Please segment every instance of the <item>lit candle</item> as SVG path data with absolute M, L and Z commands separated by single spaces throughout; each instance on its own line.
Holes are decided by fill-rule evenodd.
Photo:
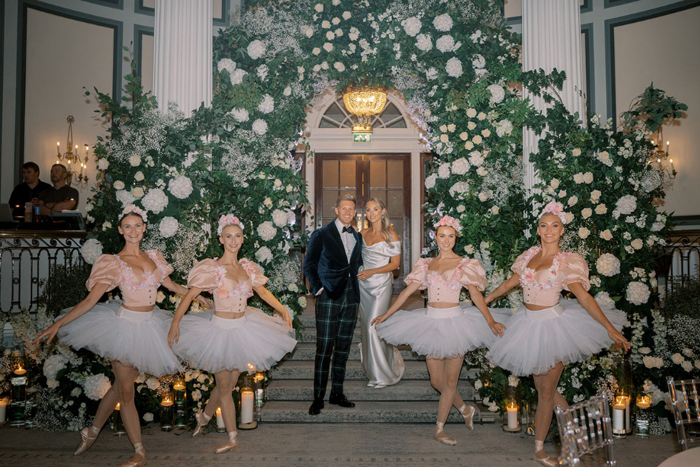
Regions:
M 117 403 L 115 407 L 116 412 L 117 411 L 120 411 L 120 403 Z
M 668 157 L 669 153 L 669 148 L 670 142 L 668 141 L 666 141 L 666 154 Z
M 60 142 L 57 142 L 57 153 L 60 157 Z
M 21 363 L 14 371 L 15 374 L 19 376 L 26 374 L 27 370 L 21 366 Z
M 178 391 L 183 390 L 185 389 L 185 385 L 182 379 L 176 379 L 174 382 L 173 389 Z
M 650 407 L 651 405 L 651 399 L 649 395 L 640 395 L 637 399 L 636 406 L 641 409 L 646 409 Z
M 669 160 L 671 167 L 672 171 L 675 172 L 675 167 L 672 159 L 669 159 Z
M 172 406 L 174 403 L 171 397 L 172 396 L 166 396 L 162 399 L 161 404 L 162 406 L 167 407 Z
M 624 433 L 625 429 L 624 427 L 625 407 L 624 397 L 615 397 L 615 402 L 613 406 L 613 431 L 616 433 Z
M 253 422 L 254 400 L 254 394 L 251 388 L 247 388 L 241 391 L 241 424 L 248 424 Z
M 6 422 L 6 409 L 8 402 L 8 398 L 2 398 L 4 399 L 0 399 L 0 424 L 2 424 Z
M 516 430 L 518 429 L 518 406 L 513 402 L 506 407 L 507 411 L 507 425 L 509 429 Z
M 225 425 L 221 410 L 221 408 L 217 408 L 216 412 L 216 416 L 217 428 L 220 429 L 225 429 Z

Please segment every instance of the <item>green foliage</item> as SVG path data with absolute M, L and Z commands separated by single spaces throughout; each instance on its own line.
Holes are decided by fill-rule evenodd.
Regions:
M 56 265 L 51 267 L 49 279 L 40 281 L 39 285 L 39 289 L 43 291 L 37 298 L 37 306 L 41 308 L 45 307 L 50 316 L 56 317 L 63 310 L 74 306 L 86 295 L 85 285 L 90 273 L 90 266 L 83 264 L 70 266 Z
M 662 310 L 664 316 L 670 318 L 681 315 L 687 316 L 696 319 L 700 319 L 700 280 L 692 277 L 687 277 L 681 282 L 674 283 L 671 291 L 664 300 Z
M 621 116 L 626 130 L 631 131 L 641 126 L 645 130 L 649 133 L 656 133 L 662 125 L 671 121 L 682 117 L 684 111 L 688 110 L 687 105 L 679 102 L 673 97 L 666 95 L 665 91 L 654 87 L 653 82 L 644 91 L 641 95 L 634 99 L 630 106 L 630 110 L 622 113 Z

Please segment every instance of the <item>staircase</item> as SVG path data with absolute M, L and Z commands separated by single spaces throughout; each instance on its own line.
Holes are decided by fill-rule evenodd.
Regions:
M 348 423 L 432 423 L 436 422 L 439 394 L 430 386 L 425 358 L 414 353 L 407 347 L 399 347 L 407 368 L 400 383 L 381 389 L 367 388 L 367 380 L 361 367 L 359 343 L 361 334 L 359 317 L 347 366 L 344 392 L 348 399 L 356 403 L 356 408 L 348 409 L 328 404 L 327 399 L 330 392 L 330 377 L 326 397 L 326 404 L 320 415 L 312 416 L 307 413 L 313 398 L 313 383 L 316 331 L 313 300 L 309 305 L 300 318 L 305 327 L 296 349 L 271 371 L 271 381 L 267 389 L 266 402 L 260 414 L 262 422 L 325 422 Z M 472 385 L 466 378 L 474 378 L 476 374 L 463 367 L 458 388 L 463 400 L 475 402 L 475 392 Z M 494 422 L 498 416 L 485 410 L 482 404 L 476 404 L 478 410 L 475 416 L 475 422 Z M 463 417 L 453 408 L 447 422 L 463 422 Z M 409 309 L 422 306 L 422 299 L 418 296 L 405 307 Z

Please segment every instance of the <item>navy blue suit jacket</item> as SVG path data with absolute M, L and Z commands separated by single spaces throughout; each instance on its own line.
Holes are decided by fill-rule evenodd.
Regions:
M 345 288 L 350 287 L 357 303 L 359 303 L 359 285 L 357 275 L 362 264 L 361 250 L 362 246 L 362 238 L 360 232 L 354 231 L 356 243 L 348 263 L 344 245 L 334 221 L 314 231 L 311 235 L 303 266 L 304 272 L 310 284 L 311 290 L 314 295 L 323 287 L 328 297 L 335 300 L 341 297 Z

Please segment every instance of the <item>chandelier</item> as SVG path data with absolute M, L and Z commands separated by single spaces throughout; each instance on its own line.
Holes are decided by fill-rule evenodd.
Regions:
M 677 174 L 672 158 L 669 158 L 670 154 L 670 141 L 667 140 L 665 143 L 665 151 L 664 146 L 663 129 L 661 126 L 658 131 L 658 140 L 652 140 L 652 145 L 656 148 L 652 151 L 651 156 L 652 160 L 656 160 L 657 163 L 662 164 L 667 160 L 670 167 L 671 178 L 675 178 Z
M 79 184 L 81 191 L 88 181 L 87 172 L 87 166 L 89 151 L 89 146 L 86 142 L 84 146 L 85 155 L 83 159 L 79 156 L 78 149 L 78 145 L 73 146 L 73 136 L 72 125 L 74 121 L 74 117 L 70 114 L 67 118 L 68 125 L 67 144 L 66 152 L 62 154 L 60 148 L 60 142 L 57 142 L 57 157 L 56 164 L 62 164 L 66 166 L 68 173 L 68 183 L 72 185 L 75 183 Z M 77 166 L 79 166 L 79 172 Z
M 371 125 L 372 119 L 375 115 L 379 115 L 384 110 L 387 100 L 386 92 L 379 89 L 365 89 L 361 90 L 344 92 L 343 96 L 343 101 L 347 110 L 358 117 L 358 123 L 353 125 L 352 129 L 355 141 L 358 141 L 357 135 L 368 135 L 369 139 L 363 139 L 368 142 L 371 141 L 372 126 Z

